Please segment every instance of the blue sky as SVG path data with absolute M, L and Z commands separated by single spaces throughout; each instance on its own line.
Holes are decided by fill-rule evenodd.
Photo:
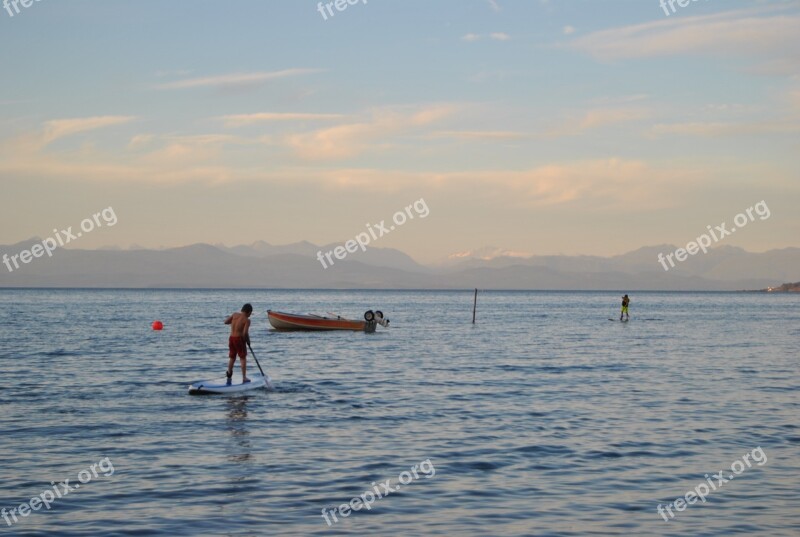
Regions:
M 114 245 L 175 246 L 198 242 L 239 244 L 262 240 L 277 244 L 306 240 L 320 244 L 347 240 L 365 227 L 424 197 L 431 214 L 381 239 L 375 246 L 396 247 L 425 262 L 488 246 L 525 254 L 615 254 L 658 243 L 684 244 L 704 231 L 765 199 L 773 215 L 726 242 L 756 251 L 797 245 L 800 230 L 797 159 L 800 147 L 800 1 L 699 0 L 666 15 L 657 0 L 602 1 L 466 0 L 368 0 L 323 19 L 315 2 L 302 0 L 164 1 L 40 0 L 12 16 L 0 9 L 0 139 L 0 244 L 9 244 L 71 224 L 112 205 L 120 223 L 81 239 L 80 248 Z

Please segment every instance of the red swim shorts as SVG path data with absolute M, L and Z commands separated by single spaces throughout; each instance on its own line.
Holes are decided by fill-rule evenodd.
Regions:
M 245 339 L 241 337 L 235 336 L 229 336 L 229 358 L 235 358 L 238 354 L 239 358 L 245 358 L 247 354 Z

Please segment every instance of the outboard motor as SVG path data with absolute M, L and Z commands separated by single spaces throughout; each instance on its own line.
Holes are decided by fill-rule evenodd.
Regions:
M 374 332 L 376 328 L 377 324 L 379 324 L 387 328 L 389 324 L 389 319 L 384 319 L 383 314 L 380 310 L 373 312 L 371 309 L 364 313 L 364 318 L 366 321 L 365 331 L 369 333 Z
M 389 323 L 389 319 L 384 319 L 383 313 L 379 310 L 378 309 L 375 313 L 376 321 L 380 324 L 385 327 L 388 327 Z

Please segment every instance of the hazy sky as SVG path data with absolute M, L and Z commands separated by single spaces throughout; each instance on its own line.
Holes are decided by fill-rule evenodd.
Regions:
M 322 15 L 316 2 L 303 0 L 40 0 L 27 7 L 0 9 L 0 244 L 9 244 L 71 226 L 107 207 L 113 207 L 118 225 L 88 233 L 71 246 L 91 248 L 107 245 L 175 246 L 198 242 L 240 244 L 261 240 L 276 244 L 306 240 L 319 244 L 344 241 L 419 199 L 425 199 L 430 215 L 409 221 L 372 245 L 399 248 L 423 263 L 487 245 L 530 254 L 619 254 L 645 245 L 684 244 L 764 199 L 772 212 L 725 241 L 755 252 L 800 244 L 800 1 L 697 0 L 667 16 L 657 0 L 370 0 Z

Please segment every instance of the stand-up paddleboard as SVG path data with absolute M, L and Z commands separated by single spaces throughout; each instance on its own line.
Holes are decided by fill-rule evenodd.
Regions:
M 250 376 L 250 382 L 242 384 L 242 374 L 234 375 L 231 380 L 231 384 L 227 384 L 227 378 L 225 377 L 218 379 L 197 382 L 189 386 L 189 394 L 193 395 L 212 394 L 232 394 L 244 392 L 265 387 L 272 389 L 271 379 L 268 375 L 264 376 L 257 374 Z
M 627 322 L 630 320 L 628 319 L 623 320 L 613 319 L 609 318 L 608 320 L 610 321 L 619 322 Z

